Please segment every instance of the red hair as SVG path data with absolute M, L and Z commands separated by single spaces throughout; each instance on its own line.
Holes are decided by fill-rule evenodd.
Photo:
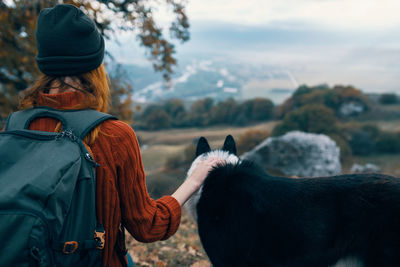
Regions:
M 40 76 L 33 86 L 23 91 L 20 95 L 19 108 L 24 109 L 31 108 L 39 105 L 38 100 L 40 92 L 46 92 L 51 89 L 54 82 L 58 82 L 59 86 L 56 87 L 62 91 L 71 87 L 85 94 L 85 100 L 74 106 L 66 109 L 92 109 L 103 112 L 107 112 L 110 100 L 110 96 L 109 79 L 107 73 L 103 64 L 96 69 L 86 73 L 71 77 L 74 80 L 78 80 L 80 83 L 80 88 L 77 88 L 65 82 L 65 77 L 55 77 L 44 75 Z M 99 126 L 98 126 L 85 137 L 85 143 L 89 145 L 94 142 L 100 131 Z M 61 131 L 63 126 L 59 122 L 54 130 L 57 132 Z M 54 102 L 54 99 L 47 99 Z

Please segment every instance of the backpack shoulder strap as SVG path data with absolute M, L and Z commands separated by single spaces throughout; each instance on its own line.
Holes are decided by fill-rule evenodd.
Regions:
M 15 130 L 26 130 L 34 119 L 45 117 L 49 117 L 57 119 L 62 123 L 64 130 L 71 130 L 78 137 L 82 139 L 87 135 L 87 133 L 102 122 L 109 119 L 118 119 L 111 115 L 90 109 L 80 110 L 58 110 L 48 107 L 35 107 L 35 108 L 14 112 L 8 117 L 5 129 L 6 131 Z

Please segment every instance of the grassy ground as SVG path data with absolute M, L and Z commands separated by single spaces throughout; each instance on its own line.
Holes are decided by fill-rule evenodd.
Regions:
M 152 171 L 157 170 L 164 165 L 165 161 L 169 155 L 183 151 L 183 150 L 187 145 L 192 144 L 201 136 L 206 137 L 210 143 L 210 145 L 216 148 L 222 146 L 224 140 L 227 135 L 231 134 L 234 138 L 238 138 L 242 134 L 248 130 L 255 129 L 253 130 L 272 131 L 277 122 L 269 122 L 245 127 L 236 127 L 222 126 L 206 128 L 171 129 L 159 131 L 136 131 L 142 150 L 143 163 L 146 171 Z
M 197 232 L 197 227 L 194 221 L 184 212 L 181 221 L 180 227 L 176 234 L 167 240 L 153 243 L 145 244 L 136 241 L 127 234 L 129 252 L 132 256 L 136 266 L 155 266 L 164 267 L 168 266 L 197 267 L 209 267 L 211 266 L 205 253 L 201 245 Z
M 237 138 L 246 131 L 250 129 L 256 129 L 266 131 L 271 131 L 277 122 L 270 122 L 257 125 L 245 127 L 223 127 L 180 129 L 175 129 L 159 131 L 137 131 L 142 149 L 142 156 L 148 182 L 148 190 L 153 197 L 158 197 L 164 193 L 171 194 L 185 178 L 185 170 L 171 171 L 164 170 L 164 165 L 167 158 L 171 155 L 178 153 L 183 153 L 186 146 L 201 136 L 205 136 L 209 140 L 212 147 L 216 148 L 221 146 L 226 135 L 230 134 Z M 137 266 L 156 266 L 163 267 L 168 266 L 209 267 L 210 265 L 206 255 L 203 250 L 197 234 L 197 227 L 194 221 L 184 212 L 179 230 L 174 236 L 167 240 L 148 244 L 144 244 L 136 241 L 130 237 L 128 239 L 128 248 Z M 374 163 L 381 167 L 384 173 L 394 175 L 400 178 L 400 154 L 393 155 L 376 155 L 364 157 L 353 157 L 353 160 L 344 164 L 343 168 L 346 173 L 353 163 L 365 164 L 366 163 Z M 400 131 L 400 121 L 381 122 L 378 123 L 379 127 L 388 130 Z
M 400 132 L 400 120 L 394 120 L 392 121 L 382 121 L 376 122 L 379 128 L 385 131 Z

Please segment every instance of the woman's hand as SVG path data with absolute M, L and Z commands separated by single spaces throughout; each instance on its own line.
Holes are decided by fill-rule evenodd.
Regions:
M 192 183 L 195 188 L 195 192 L 196 191 L 200 188 L 208 174 L 213 168 L 219 164 L 223 164 L 226 162 L 225 161 L 219 158 L 213 157 L 211 157 L 199 163 L 196 167 L 192 173 L 187 179 L 188 182 Z
M 225 161 L 219 158 L 211 157 L 199 163 L 192 173 L 178 189 L 171 195 L 180 203 L 181 207 L 193 193 L 200 189 L 200 188 L 208 174 L 213 168 L 219 164 L 225 164 Z

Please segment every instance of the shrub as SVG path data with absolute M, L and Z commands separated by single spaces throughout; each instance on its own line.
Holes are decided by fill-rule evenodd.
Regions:
M 399 99 L 397 95 L 393 93 L 385 93 L 380 96 L 379 101 L 380 103 L 385 105 L 388 104 L 395 104 L 399 102 Z
M 382 132 L 378 137 L 376 141 L 376 145 L 377 151 L 381 152 L 382 153 L 400 153 L 400 133 Z
M 282 123 L 277 125 L 274 129 L 272 133 L 273 136 L 282 135 L 290 131 L 297 130 L 305 132 L 318 133 L 333 133 L 337 131 L 337 120 L 332 110 L 322 105 L 307 105 L 297 110 L 287 114 L 283 120 Z
M 343 163 L 350 160 L 352 156 L 352 150 L 345 138 L 341 135 L 336 133 L 332 133 L 328 136 L 333 140 L 334 140 L 337 146 L 339 146 L 340 150 L 340 161 Z
M 324 104 L 321 98 L 318 102 L 316 98 L 319 98 L 319 95 L 324 94 L 322 93 L 330 88 L 326 85 L 322 85 L 311 87 L 305 85 L 301 85 L 293 94 L 293 95 L 282 103 L 278 108 L 277 114 L 279 118 L 283 118 L 287 114 L 292 111 L 296 110 L 296 109 L 308 104 Z
M 290 112 L 306 105 L 323 105 L 332 109 L 337 115 L 341 115 L 341 109 L 344 104 L 352 104 L 361 107 L 361 111 L 364 112 L 370 109 L 370 104 L 368 98 L 359 90 L 351 86 L 336 86 L 331 89 L 326 85 L 310 87 L 302 85 L 293 93 L 292 97 L 285 101 L 278 109 L 278 116 L 282 117 Z M 358 114 L 361 112 L 354 112 L 354 114 Z M 347 117 L 350 114 L 346 114 Z
M 354 155 L 369 155 L 375 152 L 376 150 L 374 137 L 368 132 L 361 129 L 356 131 L 352 134 L 350 141 L 349 139 L 349 144 L 351 148 Z
M 240 135 L 236 141 L 237 152 L 239 156 L 246 152 L 249 151 L 259 144 L 267 138 L 269 137 L 269 132 L 260 130 L 250 129 L 245 132 L 241 135 Z
M 366 125 L 362 125 L 355 123 L 351 123 L 344 126 L 339 129 L 343 137 L 344 135 L 349 144 L 354 155 L 362 155 L 360 156 L 368 155 L 376 153 L 400 153 L 400 133 L 397 133 L 382 131 L 375 125 L 368 124 Z
M 354 155 L 368 155 L 372 154 L 376 152 L 376 138 L 379 136 L 380 132 L 379 128 L 375 125 L 371 124 L 364 125 L 354 122 L 352 122 L 340 127 L 340 132 L 342 136 L 346 139 L 349 144 Z

